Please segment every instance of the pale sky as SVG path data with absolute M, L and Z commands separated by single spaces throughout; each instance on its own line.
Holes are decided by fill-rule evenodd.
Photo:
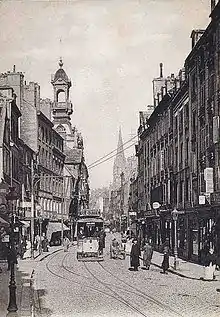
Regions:
M 177 74 L 191 48 L 190 36 L 192 29 L 201 28 L 206 28 L 209 22 L 210 0 L 114 0 L 30 1 L 7 0 L 0 2 L 0 72 L 5 72 L 12 69 L 15 63 L 18 71 L 25 72 L 25 80 L 38 82 L 41 87 L 41 98 L 53 98 L 53 91 L 50 82 L 51 76 L 58 68 L 58 59 L 62 56 L 66 73 L 72 79 L 71 100 L 74 105 L 74 112 L 72 116 L 72 122 L 84 136 L 85 155 L 87 166 L 101 157 L 115 149 L 117 145 L 119 125 L 122 129 L 123 142 L 127 141 L 137 132 L 139 111 L 145 110 L 146 106 L 152 103 L 152 79 L 159 76 L 159 63 L 164 62 L 164 75 Z M 90 170 L 90 187 L 94 188 L 108 185 L 112 178 L 113 159 Z M 134 146 L 125 152 L 126 157 L 134 153 Z

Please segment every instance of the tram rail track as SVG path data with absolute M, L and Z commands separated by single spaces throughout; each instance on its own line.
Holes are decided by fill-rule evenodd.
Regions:
M 135 307 L 131 304 L 127 302 L 123 298 L 119 298 L 118 294 L 115 292 L 117 296 L 108 293 L 103 290 L 101 290 L 98 288 L 90 285 L 86 285 L 84 284 L 83 286 L 89 289 L 93 290 L 106 296 L 112 298 L 117 301 L 136 312 L 137 312 L 144 317 L 149 317 L 149 316 L 141 312 Z M 82 282 L 78 282 L 63 276 L 55 272 L 49 267 L 49 263 L 59 254 L 59 252 L 54 255 L 55 256 L 49 257 L 49 258 L 46 264 L 46 268 L 50 273 L 51 274 L 57 277 L 65 280 L 78 285 L 82 285 Z M 69 270 L 66 270 L 64 265 L 64 261 L 68 255 L 67 253 L 63 258 L 61 263 L 61 267 L 70 273 L 74 273 Z M 82 277 L 79 273 L 78 276 Z M 112 290 L 109 291 L 113 292 Z
M 82 262 L 86 268 L 89 273 L 101 284 L 109 289 L 111 289 L 112 292 L 116 292 L 118 294 L 116 291 L 112 290 L 111 286 L 116 287 L 119 291 L 123 290 L 123 292 L 125 292 L 129 294 L 131 294 L 131 293 L 148 301 L 159 307 L 163 310 L 168 311 L 175 315 L 176 316 L 182 317 L 183 316 L 168 306 L 155 299 L 151 296 L 130 285 L 130 284 L 120 279 L 116 276 L 110 272 L 99 262 L 94 262 L 92 263 L 96 263 L 101 266 L 103 270 L 113 276 L 116 281 L 119 281 L 124 284 L 131 289 L 129 290 L 125 289 L 117 284 L 112 284 L 105 282 L 102 281 L 89 270 L 87 265 L 85 264 L 90 262 Z M 80 276 L 82 278 L 88 279 L 88 278 L 69 269 L 65 266 L 63 266 L 64 269 L 70 273 L 74 275 Z
M 135 287 L 130 285 L 130 284 L 119 278 L 107 269 L 100 263 L 98 261 L 98 265 L 102 267 L 103 270 L 109 274 L 115 279 L 119 281 L 128 287 L 133 290 L 135 290 L 135 292 L 133 291 L 134 294 L 142 297 L 143 298 L 150 300 L 150 301 L 159 306 L 163 309 L 165 309 L 169 311 L 177 316 L 182 317 L 182 315 L 176 311 L 171 308 L 167 305 L 163 303 L 142 291 Z
M 127 304 L 125 305 L 141 315 L 145 317 L 147 317 L 149 316 L 144 313 L 139 309 L 130 303 L 120 295 L 119 294 L 119 293 L 115 291 L 110 287 L 104 283 L 91 272 L 85 262 L 83 262 L 84 266 L 86 269 L 94 278 L 96 280 L 102 285 L 105 287 L 107 287 L 110 291 L 116 295 L 118 299 L 125 304 Z

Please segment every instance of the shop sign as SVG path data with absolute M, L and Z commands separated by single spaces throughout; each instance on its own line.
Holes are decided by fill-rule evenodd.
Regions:
M 136 216 L 137 214 L 137 212 L 129 212 L 129 215 L 132 216 Z
M 219 141 L 219 116 L 214 116 L 213 119 L 213 142 L 216 143 Z
M 21 207 L 24 208 L 31 208 L 31 202 L 23 202 L 25 201 L 21 202 Z
M 204 195 L 200 195 L 199 198 L 199 205 L 204 205 L 206 201 L 206 197 Z
M 213 177 L 213 168 L 205 168 L 204 173 L 204 179 L 206 182 L 206 193 L 212 193 L 214 192 Z

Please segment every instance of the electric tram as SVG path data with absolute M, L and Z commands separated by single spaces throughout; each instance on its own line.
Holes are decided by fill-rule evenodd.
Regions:
M 76 225 L 77 241 L 77 259 L 80 261 L 103 261 L 103 248 L 101 247 L 102 243 L 102 234 L 104 231 L 104 223 L 102 217 L 96 214 L 97 215 L 91 214 L 84 214 L 86 215 L 81 215 L 77 221 Z

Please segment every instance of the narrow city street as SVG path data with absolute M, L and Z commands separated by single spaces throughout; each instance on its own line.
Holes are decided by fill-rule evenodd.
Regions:
M 79 262 L 76 258 L 76 247 L 72 246 L 67 254 L 62 251 L 60 251 L 51 255 L 39 263 L 35 271 L 34 277 L 35 299 L 35 316 L 72 317 L 102 316 L 111 317 L 131 316 L 162 317 L 194 316 L 212 317 L 220 315 L 220 294 L 216 292 L 216 288 L 219 282 L 207 282 L 183 278 L 171 273 L 164 275 L 160 273 L 161 269 L 153 265 L 149 271 L 144 270 L 140 268 L 138 272 L 129 271 L 129 255 L 125 260 L 119 259 L 110 259 L 109 254 L 109 243 L 112 237 L 110 233 L 107 238 L 104 260 L 103 262 Z

